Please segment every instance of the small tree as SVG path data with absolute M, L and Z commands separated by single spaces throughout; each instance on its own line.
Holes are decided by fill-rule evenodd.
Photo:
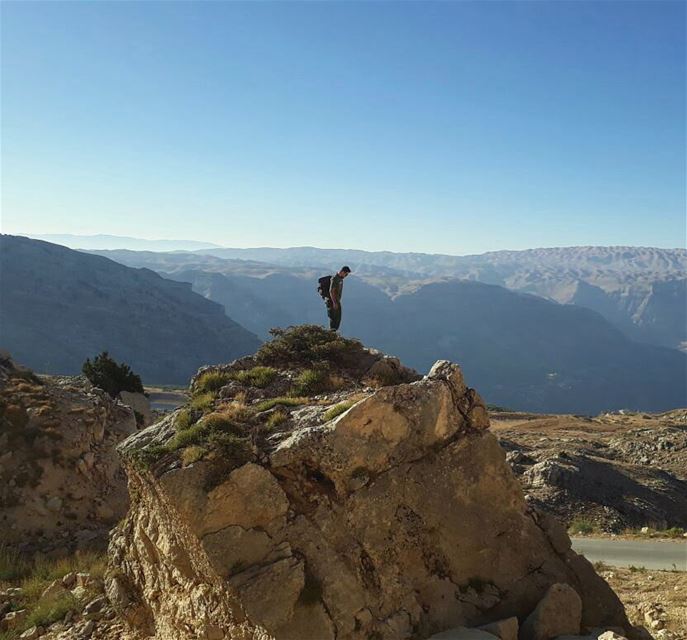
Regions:
M 82 371 L 91 383 L 106 391 L 113 399 L 122 391 L 136 392 L 143 393 L 144 389 L 140 377 L 133 372 L 127 364 L 123 363 L 119 364 L 109 356 L 108 352 L 104 351 L 93 359 L 93 363 L 89 358 L 83 363 Z

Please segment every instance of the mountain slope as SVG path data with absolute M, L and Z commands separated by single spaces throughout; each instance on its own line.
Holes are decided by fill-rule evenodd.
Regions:
M 563 303 L 591 308 L 598 312 L 632 339 L 658 345 L 679 348 L 687 341 L 687 251 L 683 249 L 668 249 L 633 247 L 574 247 L 491 252 L 480 255 L 460 256 L 322 249 L 303 247 L 283 249 L 264 248 L 248 249 L 209 249 L 187 254 L 133 254 L 129 252 L 102 252 L 111 258 L 133 266 L 147 266 L 158 271 L 172 272 L 181 268 L 254 275 L 268 266 L 273 271 L 289 271 L 295 275 L 305 275 L 305 271 L 333 270 L 348 262 L 354 273 L 392 296 L 410 292 L 423 284 L 447 278 L 461 278 L 499 285 L 517 291 L 531 293 Z
M 430 365 L 438 353 L 459 363 L 480 386 L 489 402 L 512 407 L 526 407 L 530 410 L 594 414 L 604 410 L 626 408 L 657 411 L 687 405 L 687 356 L 679 351 L 632 342 L 597 313 L 571 305 L 560 305 L 535 296 L 513 292 L 501 287 L 466 281 L 452 281 L 424 286 L 413 294 L 399 297 L 394 302 L 394 312 L 399 321 L 380 346 L 402 356 L 410 365 L 423 369 Z
M 148 269 L 131 269 L 107 259 L 71 250 L 61 246 L 26 238 L 3 235 L 0 239 L 0 346 L 9 349 L 17 360 L 40 372 L 53 373 L 78 373 L 85 358 L 107 349 L 117 360 L 124 360 L 149 383 L 186 383 L 192 373 L 203 364 L 226 361 L 253 352 L 259 344 L 257 337 L 226 316 L 222 307 L 193 292 L 188 284 L 166 280 Z
M 482 389 L 489 403 L 533 411 L 549 411 L 592 414 L 611 409 L 663 410 L 687 405 L 687 357 L 678 351 L 632 342 L 596 312 L 571 305 L 563 305 L 532 295 L 513 292 L 501 287 L 476 282 L 452 280 L 423 286 L 412 293 L 391 299 L 362 280 L 350 277 L 345 284 L 343 332 L 398 356 L 420 370 L 426 370 L 438 358 L 449 358 L 459 362 Z M 169 277 L 191 282 L 195 290 L 231 309 L 241 323 L 264 338 L 271 326 L 325 322 L 324 307 L 310 280 L 279 274 L 258 278 L 188 271 L 175 273 Z

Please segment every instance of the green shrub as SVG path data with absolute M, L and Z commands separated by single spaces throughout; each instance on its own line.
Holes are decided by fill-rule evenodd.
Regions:
M 29 560 L 14 550 L 4 545 L 0 545 L 0 581 L 13 581 L 19 579 L 28 573 L 32 565 Z
M 193 445 L 186 448 L 182 451 L 181 458 L 183 466 L 188 466 L 200 460 L 208 452 L 205 448 L 195 445 Z
M 277 427 L 284 423 L 288 419 L 288 415 L 282 410 L 277 410 L 269 415 L 265 423 L 268 428 L 272 429 Z
M 268 386 L 273 382 L 277 375 L 277 372 L 274 368 L 265 366 L 257 366 L 250 369 L 236 372 L 232 374 L 232 378 L 244 384 L 260 388 L 264 388 Z
M 277 367 L 299 365 L 312 366 L 319 363 L 326 363 L 342 367 L 355 366 L 362 356 L 366 353 L 362 344 L 358 341 L 344 338 L 337 333 L 325 329 L 318 325 L 297 325 L 286 329 L 276 328 L 269 330 L 274 339 L 263 344 L 256 354 L 256 359 L 260 364 Z
M 569 532 L 572 534 L 579 534 L 586 535 L 591 534 L 597 531 L 597 527 L 592 521 L 582 518 L 578 518 L 573 520 L 569 528 Z
M 193 390 L 194 395 L 210 392 L 215 393 L 224 386 L 232 379 L 232 375 L 228 372 L 214 371 L 206 371 L 197 379 L 194 385 Z
M 140 470 L 145 470 L 150 468 L 155 463 L 163 457 L 173 451 L 167 444 L 163 445 L 152 445 L 135 451 L 131 453 L 130 458 L 135 467 Z
M 674 538 L 683 538 L 685 531 L 685 529 L 678 527 L 674 527 L 667 529 L 663 532 L 667 537 Z
M 249 422 L 254 414 L 254 410 L 242 402 L 241 402 L 235 400 L 231 402 L 223 404 L 216 408 L 216 411 L 226 418 L 236 422 L 242 423 Z
M 305 397 L 282 396 L 268 399 L 261 402 L 256 405 L 255 408 L 257 412 L 267 411 L 279 405 L 288 406 L 297 406 L 309 403 L 309 398 Z
M 335 405 L 329 409 L 323 414 L 322 419 L 323 422 L 327 422 L 335 418 L 343 413 L 352 407 L 356 403 L 353 401 L 345 401 Z
M 208 391 L 193 396 L 189 405 L 191 409 L 200 411 L 204 412 L 212 408 L 214 401 L 214 395 L 212 392 Z
M 243 434 L 243 428 L 230 416 L 219 412 L 215 412 L 206 415 L 198 422 L 206 428 L 213 432 L 218 431 L 230 433 L 237 435 Z
M 182 431 L 189 428 L 193 424 L 192 419 L 191 412 L 187 409 L 181 409 L 177 414 L 175 420 L 175 429 L 178 431 Z
M 164 446 L 170 452 L 192 445 L 196 445 L 202 442 L 206 438 L 210 431 L 207 425 L 202 421 L 200 421 L 190 427 L 182 431 L 177 432 L 175 436 Z
M 224 460 L 230 462 L 235 466 L 248 461 L 252 456 L 252 451 L 251 446 L 247 438 L 242 438 L 235 434 L 221 431 L 214 431 L 209 434 L 208 438 L 208 442 L 212 449 L 217 451 Z
M 22 628 L 27 629 L 33 626 L 47 627 L 56 622 L 63 619 L 68 611 L 78 611 L 80 603 L 70 591 L 66 591 L 49 598 L 41 598 L 29 613 L 26 619 L 22 624 Z
M 57 559 L 37 558 L 24 557 L 5 547 L 0 547 L 0 580 L 22 588 L 22 592 L 17 606 L 27 610 L 27 617 L 14 629 L 0 635 L 0 640 L 17 638 L 23 631 L 33 626 L 47 626 L 63 618 L 69 610 L 79 611 L 83 606 L 84 602 L 95 594 L 86 594 L 83 602 L 77 599 L 68 591 L 51 597 L 41 598 L 42 594 L 52 581 L 61 579 L 66 574 L 72 572 L 85 572 L 97 579 L 102 579 L 106 563 L 106 556 L 102 554 L 80 552 L 76 554 Z
M 309 396 L 326 391 L 328 387 L 328 377 L 326 372 L 320 368 L 315 368 L 302 371 L 297 378 L 292 388 L 291 392 L 293 396 L 300 397 Z
M 104 390 L 113 398 L 123 391 L 143 393 L 144 389 L 140 377 L 132 372 L 129 366 L 123 363 L 119 364 L 110 357 L 106 350 L 92 360 L 87 359 L 82 366 L 82 372 L 92 384 Z

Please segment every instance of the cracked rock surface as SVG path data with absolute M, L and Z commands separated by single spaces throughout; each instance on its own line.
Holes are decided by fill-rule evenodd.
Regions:
M 111 602 L 135 629 L 158 638 L 276 638 L 280 640 L 393 640 L 425 637 L 458 626 L 475 626 L 514 616 L 524 621 L 554 584 L 568 585 L 581 599 L 581 627 L 630 627 L 619 599 L 585 559 L 573 552 L 565 530 L 554 519 L 529 507 L 494 435 L 490 434 L 488 414 L 478 393 L 466 386 L 459 366 L 442 360 L 421 380 L 367 391 L 352 407 L 327 422 L 299 421 L 297 412 L 291 414 L 289 426 L 262 454 L 230 471 L 217 483 L 214 467 L 206 458 L 190 464 L 144 469 L 127 460 L 131 501 L 130 513 L 112 536 L 106 589 Z M 123 444 L 124 452 L 169 438 L 170 422 L 156 424 Z
M 30 555 L 36 552 L 59 553 L 81 549 L 106 547 L 108 529 L 126 514 L 128 503 L 125 475 L 115 450 L 116 445 L 137 430 L 133 411 L 81 377 L 36 376 L 30 370 L 15 364 L 7 352 L 0 352 L 0 545 Z

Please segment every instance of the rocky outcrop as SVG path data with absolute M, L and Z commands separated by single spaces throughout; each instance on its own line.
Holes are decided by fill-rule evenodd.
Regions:
M 105 545 L 109 528 L 126 513 L 128 502 L 125 476 L 115 449 L 116 445 L 137 429 L 132 409 L 113 400 L 103 391 L 94 387 L 84 378 L 62 378 L 38 377 L 28 370 L 15 365 L 6 352 L 0 358 L 0 504 L 1 510 L 0 543 L 27 552 L 40 551 L 61 553 L 70 549 Z
M 153 415 L 150 402 L 144 393 L 125 391 L 121 391 L 119 394 L 119 400 L 124 404 L 132 408 L 136 417 L 137 423 L 141 426 L 148 426 L 152 421 Z
M 631 528 L 639 529 L 645 526 L 660 530 L 672 527 L 687 528 L 687 411 L 683 409 L 659 414 L 639 414 L 628 412 L 601 415 L 594 418 L 560 415 L 537 415 L 495 411 L 491 416 L 493 429 L 507 453 L 507 460 L 521 481 L 524 491 L 533 501 L 568 525 L 582 521 L 606 531 L 618 533 Z
M 552 518 L 529 507 L 495 437 L 490 433 L 487 412 L 479 394 L 466 386 L 458 366 L 442 360 L 421 380 L 377 388 L 359 387 L 342 413 L 330 412 L 331 396 L 313 396 L 306 405 L 288 411 L 281 428 L 262 440 L 254 436 L 255 451 L 248 461 L 232 462 L 219 475 L 212 458 L 167 452 L 146 467 L 146 451 L 159 450 L 175 436 L 173 416 L 121 444 L 129 476 L 132 507 L 112 537 L 107 587 L 111 601 L 132 626 L 161 638 L 379 639 L 424 638 L 453 627 L 482 625 L 514 616 L 524 622 L 554 584 L 579 596 L 581 628 L 612 626 L 630 629 L 620 601 L 587 561 L 573 552 L 566 531 Z M 258 400 L 247 406 L 261 417 L 265 405 Z

